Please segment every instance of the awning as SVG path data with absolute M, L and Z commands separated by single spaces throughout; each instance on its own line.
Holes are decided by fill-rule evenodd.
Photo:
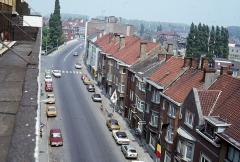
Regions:
M 177 133 L 184 138 L 191 141 L 196 141 L 196 139 L 185 130 L 184 129 L 180 127 L 180 128 L 177 129 Z

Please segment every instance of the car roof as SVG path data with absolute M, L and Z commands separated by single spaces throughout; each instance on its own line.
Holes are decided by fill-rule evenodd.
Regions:
M 61 130 L 58 128 L 53 128 L 49 131 L 52 133 L 61 133 Z
M 131 150 L 129 149 L 133 150 L 137 150 L 131 145 L 124 145 L 122 146 L 127 147 L 128 150 Z
M 49 108 L 57 108 L 55 106 L 51 105 L 49 106 L 47 107 Z
M 50 93 L 46 95 L 50 96 L 54 96 L 54 94 L 52 93 Z

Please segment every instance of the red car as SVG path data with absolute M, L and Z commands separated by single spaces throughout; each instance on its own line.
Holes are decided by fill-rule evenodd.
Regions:
M 51 146 L 62 146 L 63 144 L 63 139 L 61 131 L 59 128 L 53 128 L 55 129 L 51 129 L 50 132 L 49 142 Z
M 52 92 L 53 91 L 53 87 L 52 82 L 45 82 L 45 91 L 48 92 Z
M 88 77 L 87 76 L 86 73 L 85 75 L 84 73 L 81 77 L 82 81 L 83 80 Z

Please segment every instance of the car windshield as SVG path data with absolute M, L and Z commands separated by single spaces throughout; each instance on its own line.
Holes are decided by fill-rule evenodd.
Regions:
M 114 125 L 118 125 L 118 121 L 116 120 L 112 120 L 112 124 Z
M 53 133 L 52 136 L 54 138 L 56 138 L 61 137 L 61 133 Z
M 55 111 L 57 110 L 53 107 L 51 107 L 47 109 L 49 110 L 47 111 Z
M 134 149 L 130 149 L 129 152 L 134 153 L 136 153 L 136 150 Z
M 45 78 L 47 79 L 51 79 L 51 76 L 50 75 L 46 75 Z
M 53 70 L 54 73 L 60 73 L 60 70 Z
M 101 98 L 101 95 L 99 94 L 95 94 L 94 97 L 99 98 Z
M 127 136 L 125 132 L 117 132 L 116 135 L 120 138 L 127 138 Z

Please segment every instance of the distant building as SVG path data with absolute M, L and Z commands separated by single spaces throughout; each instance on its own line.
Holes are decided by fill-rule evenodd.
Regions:
M 229 45 L 229 54 L 228 59 L 231 60 L 240 62 L 240 45 L 230 44 Z
M 84 38 L 85 34 L 85 20 L 81 19 L 69 19 L 62 22 L 62 28 L 64 36 L 66 40 L 71 40 L 77 38 Z
M 116 33 L 125 35 L 129 36 L 131 35 L 135 35 L 136 33 L 136 28 L 134 26 L 127 24 L 125 24 L 121 23 L 121 19 L 117 18 L 113 16 L 109 16 L 111 17 L 105 17 L 105 19 L 104 20 L 100 19 L 96 19 L 96 18 L 90 20 L 87 25 L 87 35 L 91 35 L 93 33 L 97 31 L 104 31 L 106 33 Z

